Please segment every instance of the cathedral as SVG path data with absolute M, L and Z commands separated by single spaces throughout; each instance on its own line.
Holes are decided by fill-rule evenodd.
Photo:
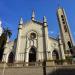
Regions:
M 6 43 L 2 59 L 2 62 L 13 63 L 27 63 L 25 64 L 29 65 L 29 63 L 34 62 L 34 63 L 39 62 L 43 62 L 44 59 L 46 59 L 46 61 L 52 61 L 51 63 L 57 64 L 56 63 L 58 62 L 54 60 L 65 60 L 69 58 L 73 57 L 74 53 L 73 48 L 74 45 L 72 35 L 71 37 L 71 32 L 69 26 L 65 12 L 63 8 L 59 7 L 57 10 L 56 15 L 57 15 L 58 23 L 60 32 L 60 36 L 59 34 L 58 38 L 55 38 L 48 35 L 48 27 L 47 20 L 45 16 L 43 18 L 43 22 L 36 21 L 35 17 L 35 13 L 33 10 L 31 20 L 26 22 L 27 23 L 24 23 L 22 17 L 19 22 L 18 31 L 17 38 L 13 41 L 7 41 L 7 43 Z M 0 34 L 2 30 L 3 29 L 1 29 Z

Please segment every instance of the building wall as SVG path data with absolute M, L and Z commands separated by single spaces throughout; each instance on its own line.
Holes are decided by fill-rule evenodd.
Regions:
M 40 60 L 40 59 L 42 60 L 43 59 L 43 33 L 42 33 L 42 25 L 37 24 L 31 21 L 31 22 L 29 22 L 24 25 L 23 25 L 22 29 L 20 29 L 19 36 L 18 37 L 19 40 L 17 42 L 19 42 L 20 43 L 20 45 L 17 45 L 17 49 L 16 49 L 16 61 L 20 61 L 21 60 L 18 54 L 23 53 L 23 57 L 22 58 L 23 60 L 22 61 L 24 61 L 25 60 L 26 62 L 28 62 L 29 55 L 28 56 L 30 48 L 34 45 L 36 47 L 37 50 L 37 57 L 36 58 L 38 59 L 36 61 Z M 35 33 L 36 34 L 36 39 L 34 40 L 34 44 L 33 44 L 33 41 L 32 40 L 30 40 L 30 35 L 31 33 Z M 24 58 L 25 56 L 26 58 Z M 26 55 L 24 56 L 24 55 Z M 25 54 L 24 53 L 25 53 Z M 18 56 L 17 55 L 18 55 Z M 18 58 L 17 58 L 18 57 Z
M 63 8 L 58 8 L 57 13 L 58 20 L 59 24 L 60 34 L 61 34 L 61 38 L 63 45 L 65 53 L 68 51 L 70 51 L 70 49 L 68 43 L 68 41 L 71 45 L 71 49 L 73 47 L 73 43 L 71 33 L 68 22 L 67 23 L 67 18 L 65 12 Z
M 62 10 L 62 7 L 60 10 L 59 8 L 57 13 L 59 25 L 61 38 L 56 39 L 51 37 L 49 37 L 48 32 L 48 28 L 45 16 L 44 18 L 44 22 L 42 23 L 36 21 L 32 21 L 32 20 L 28 22 L 24 23 L 23 22 L 22 20 L 21 23 L 19 26 L 18 31 L 17 40 L 14 44 L 14 42 L 11 42 L 7 43 L 4 51 L 4 55 L 7 54 L 7 55 L 8 56 L 3 56 L 3 62 L 4 60 L 6 61 L 5 57 L 6 59 L 6 57 L 8 58 L 10 52 L 13 52 L 15 56 L 14 59 L 15 57 L 15 62 L 29 62 L 29 55 L 32 47 L 34 47 L 36 54 L 36 61 L 34 62 L 43 61 L 44 59 L 44 50 L 46 50 L 47 61 L 48 60 L 52 60 L 54 59 L 53 52 L 57 52 L 56 53 L 58 56 L 56 56 L 56 58 L 58 57 L 59 60 L 64 59 L 65 59 L 65 50 L 68 50 L 68 46 L 67 42 L 70 41 L 72 44 L 72 42 L 69 29 L 67 24 L 66 25 L 68 31 L 66 33 L 64 27 L 62 23 L 62 20 L 61 15 L 65 16 L 65 20 L 66 20 L 66 17 L 64 13 L 63 14 L 64 10 Z M 31 36 L 32 33 L 36 34 L 36 36 L 36 37 L 35 36 L 35 35 L 33 36 Z M 44 43 L 46 44 L 46 48 L 44 48 Z M 67 23 L 67 21 L 65 21 L 65 22 Z M 34 39 L 33 37 L 34 37 L 35 37 Z M 44 38 L 45 36 L 45 40 Z M 7 60 L 8 62 L 8 59 Z
M 3 55 L 3 57 L 2 61 L 4 62 L 8 62 L 8 58 L 10 53 L 14 51 L 14 41 L 11 41 L 6 43 Z
M 43 34 L 42 25 L 35 23 L 31 21 L 29 22 L 27 22 L 27 23 L 20 26 L 19 27 L 17 40 L 14 44 L 14 42 L 11 42 L 7 43 L 4 51 L 3 62 L 5 60 L 6 62 L 6 56 L 8 58 L 9 57 L 9 53 L 13 51 L 14 51 L 15 58 L 15 62 L 29 62 L 29 52 L 32 46 L 34 46 L 36 49 L 36 62 L 41 61 L 43 61 L 43 49 L 44 51 L 43 42 Z M 53 55 L 52 54 L 54 50 L 56 50 L 59 56 L 59 59 L 61 59 L 62 55 L 61 57 L 61 52 L 59 48 L 59 41 L 56 39 L 48 36 L 48 28 L 47 26 L 45 30 L 46 44 L 46 50 L 47 60 L 53 60 Z M 31 33 L 35 33 L 36 34 L 36 38 L 33 40 L 32 41 L 30 37 Z M 4 55 L 7 54 L 7 56 Z M 15 45 L 15 49 L 14 47 Z M 7 60 L 8 62 L 8 59 Z

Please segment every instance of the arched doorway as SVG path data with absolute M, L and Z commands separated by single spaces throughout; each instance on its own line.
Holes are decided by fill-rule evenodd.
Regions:
M 8 57 L 8 63 L 13 63 L 14 61 L 14 56 L 13 52 L 11 52 Z
M 34 64 L 36 61 L 36 48 L 35 47 L 31 47 L 30 51 L 29 52 L 29 64 Z
M 52 53 L 53 60 L 55 63 L 56 64 L 60 63 L 59 62 L 58 59 L 59 61 L 59 56 L 57 51 L 55 49 Z

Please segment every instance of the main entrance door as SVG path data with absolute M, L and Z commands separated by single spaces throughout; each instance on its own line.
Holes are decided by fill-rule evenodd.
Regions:
M 36 60 L 36 48 L 35 47 L 31 47 L 31 48 L 29 52 L 29 65 L 35 64 Z

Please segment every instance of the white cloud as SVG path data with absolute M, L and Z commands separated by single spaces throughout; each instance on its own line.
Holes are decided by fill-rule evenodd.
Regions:
M 49 31 L 50 34 L 53 34 L 55 32 L 53 31 Z

